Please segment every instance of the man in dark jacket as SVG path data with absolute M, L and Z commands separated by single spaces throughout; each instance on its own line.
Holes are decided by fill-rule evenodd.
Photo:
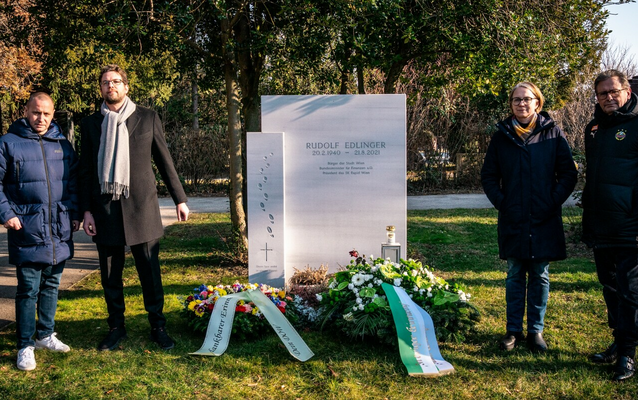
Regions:
M 54 318 L 56 313 L 59 283 L 65 262 L 73 256 L 72 232 L 79 229 L 79 217 L 77 201 L 77 158 L 71 145 L 62 134 L 58 125 L 52 121 L 54 112 L 53 101 L 46 93 L 33 93 L 27 103 L 25 117 L 14 122 L 10 127 L 7 134 L 0 138 L 0 221 L 8 231 L 9 262 L 15 265 L 18 283 L 16 297 L 17 367 L 22 370 L 32 370 L 36 368 L 34 350 L 42 348 L 67 353 L 70 347 L 58 340 L 54 331 Z M 38 319 L 36 324 L 36 303 Z
M 84 217 L 84 231 L 92 237 L 98 248 L 102 284 L 109 315 L 109 333 L 98 346 L 98 350 L 114 350 L 126 335 L 124 316 L 125 308 L 122 275 L 125 257 L 125 246 L 130 246 L 142 287 L 145 307 L 151 327 L 151 339 L 167 350 L 174 347 L 174 342 L 165 331 L 166 320 L 163 314 L 164 297 L 159 262 L 159 238 L 164 235 L 157 196 L 156 181 L 152 166 L 154 162 L 176 205 L 178 221 L 188 219 L 187 199 L 176 172 L 165 141 L 161 123 L 156 112 L 134 104 L 127 96 L 129 88 L 126 72 L 117 65 L 108 65 L 102 68 L 99 83 L 104 101 L 101 106 L 101 110 L 81 121 L 81 138 L 80 207 Z
M 619 71 L 611 70 L 600 74 L 596 79 L 594 86 L 598 102 L 593 119 L 585 129 L 585 145 L 587 165 L 586 184 L 583 194 L 583 241 L 593 248 L 599 281 L 603 286 L 603 295 L 608 311 L 608 323 L 616 340 L 603 352 L 594 354 L 589 358 L 596 363 L 615 363 L 613 380 L 622 381 L 632 377 L 635 371 L 635 350 L 638 343 L 638 150 L 638 97 L 632 93 L 626 76 Z

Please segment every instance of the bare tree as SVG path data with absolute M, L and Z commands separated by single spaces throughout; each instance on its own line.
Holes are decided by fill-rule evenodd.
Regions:
M 583 134 L 586 126 L 592 119 L 596 102 L 593 85 L 594 80 L 599 72 L 611 69 L 615 69 L 625 73 L 629 77 L 638 75 L 638 61 L 629 51 L 627 47 L 617 46 L 611 43 L 601 57 L 601 63 L 598 70 L 590 70 L 580 74 L 570 97 L 572 100 L 562 108 L 553 112 L 552 116 L 561 127 L 565 133 L 572 149 L 577 157 L 584 154 L 584 139 Z
M 638 60 L 631 53 L 628 46 L 617 45 L 611 42 L 602 56 L 601 61 L 601 70 L 615 69 L 625 73 L 628 77 L 632 77 L 638 75 Z

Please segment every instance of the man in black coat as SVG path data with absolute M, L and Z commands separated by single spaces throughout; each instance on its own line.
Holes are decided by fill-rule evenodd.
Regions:
M 594 88 L 598 102 L 593 119 L 585 129 L 585 146 L 587 163 L 586 184 L 583 194 L 583 241 L 594 249 L 594 256 L 599 280 L 603 287 L 603 294 L 608 310 L 608 322 L 615 338 L 614 343 L 603 352 L 594 354 L 589 358 L 596 363 L 616 363 L 612 380 L 621 381 L 631 378 L 635 372 L 635 350 L 638 343 L 638 130 L 638 97 L 632 93 L 626 76 L 619 71 L 611 70 L 602 73 L 596 78 Z
M 152 166 L 154 162 L 176 205 L 178 220 L 185 221 L 188 217 L 187 199 L 176 172 L 165 141 L 161 123 L 156 112 L 134 104 L 127 96 L 129 88 L 126 72 L 117 65 L 108 65 L 102 68 L 99 83 L 104 101 L 99 111 L 81 121 L 80 196 L 80 209 L 84 214 L 84 231 L 93 238 L 98 250 L 102 284 L 108 311 L 109 333 L 98 346 L 98 350 L 114 350 L 126 335 L 124 320 L 125 305 L 124 301 L 122 275 L 125 257 L 125 246 L 130 246 L 142 288 L 145 307 L 151 327 L 151 337 L 163 350 L 174 348 L 174 342 L 165 331 L 166 320 L 163 314 L 164 297 L 159 262 L 159 238 L 164 235 L 157 196 L 156 181 Z

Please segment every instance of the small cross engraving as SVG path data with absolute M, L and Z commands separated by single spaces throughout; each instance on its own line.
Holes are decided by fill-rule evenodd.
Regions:
M 266 257 L 265 261 L 268 261 L 267 257 L 268 255 L 268 251 L 273 251 L 273 249 L 271 248 L 269 249 L 267 245 L 267 241 L 264 249 L 260 249 L 261 251 L 265 251 L 266 253 Z

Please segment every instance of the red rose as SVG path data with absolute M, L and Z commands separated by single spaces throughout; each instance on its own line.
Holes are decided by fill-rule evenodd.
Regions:
M 285 313 L 285 307 L 281 306 L 277 306 L 278 309 L 283 313 Z
M 238 312 L 242 312 L 245 313 L 246 311 L 246 307 L 243 305 L 239 306 L 236 306 L 236 310 L 234 311 Z
M 349 252 L 350 256 L 353 257 L 359 257 L 359 255 L 357 251 L 355 250 L 353 250 Z
M 188 296 L 186 300 L 188 302 L 190 302 L 194 300 L 193 296 L 191 295 L 192 296 Z
M 213 308 L 214 308 L 214 304 L 213 303 L 209 303 L 211 304 L 208 304 L 207 309 L 208 307 L 208 310 L 212 312 Z

